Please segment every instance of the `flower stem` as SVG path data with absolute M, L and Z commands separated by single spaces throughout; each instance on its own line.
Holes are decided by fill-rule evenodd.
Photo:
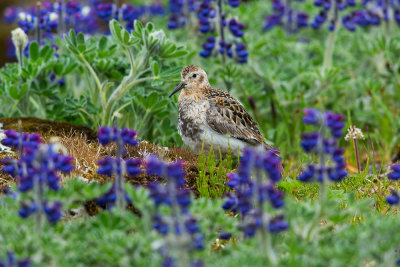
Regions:
M 265 219 L 264 211 L 263 206 L 263 201 L 261 196 L 262 174 L 260 169 L 256 167 L 256 184 L 255 182 L 256 198 L 257 208 L 259 212 L 259 215 L 261 219 L 261 229 L 260 227 L 261 235 L 261 247 L 264 253 L 265 252 L 267 256 L 268 254 L 268 258 L 272 266 L 276 266 L 277 264 L 277 258 L 275 253 L 271 244 L 270 235 L 266 232 L 267 227 L 267 223 Z
M 62 37 L 62 36 L 65 31 L 64 14 L 64 2 L 63 0 L 59 0 L 58 2 L 59 6 L 59 33 L 61 39 Z
M 179 205 L 177 200 L 178 198 L 178 194 L 175 181 L 171 178 L 167 176 L 167 169 L 165 166 L 163 171 L 164 175 L 163 176 L 167 178 L 167 185 L 169 194 L 171 201 L 171 216 L 172 218 L 170 228 L 170 233 L 176 238 L 176 242 L 173 243 L 174 249 L 173 253 L 176 253 L 176 259 L 178 267 L 190 266 L 185 242 L 185 236 L 186 234 L 183 223 L 183 219 L 179 210 Z M 176 226 L 179 230 L 179 233 L 176 233 Z
M 359 174 L 360 170 L 359 155 L 358 148 L 357 139 L 353 139 L 355 153 L 357 165 L 357 171 Z
M 220 34 L 221 42 L 225 44 L 224 26 L 222 22 L 223 18 L 223 9 L 222 0 L 218 0 L 217 4 L 218 6 L 218 22 Z M 225 51 L 222 55 L 222 62 L 223 68 L 225 65 Z
M 126 204 L 124 194 L 123 183 L 124 185 L 124 173 L 125 175 L 124 165 L 122 157 L 124 147 L 123 146 L 123 142 L 121 136 L 118 136 L 117 141 L 116 159 L 114 169 L 116 177 L 115 179 L 116 201 L 116 208 L 121 211 L 125 208 Z M 121 170 L 118 173 L 117 168 L 117 164 L 121 165 L 119 166 Z
M 114 0 L 114 5 L 116 9 L 115 10 L 114 18 L 119 21 L 120 21 L 119 12 L 120 14 L 119 9 L 119 0 Z
M 144 124 L 144 123 L 148 116 L 150 112 L 150 109 L 146 109 L 146 112 L 143 118 L 142 119 L 142 120 L 138 128 L 137 127 L 137 131 L 139 134 L 142 127 Z
M 103 115 L 102 121 L 102 125 L 109 125 L 112 111 L 114 106 L 115 102 L 120 99 L 120 97 L 126 93 L 130 88 L 137 84 L 142 82 L 156 79 L 158 77 L 146 77 L 134 80 L 128 84 L 127 83 L 127 77 L 125 77 L 122 81 L 120 85 L 116 88 L 109 98 L 106 104 Z
M 92 97 L 92 103 L 95 105 L 97 105 L 98 99 L 98 95 L 103 95 L 101 91 L 102 89 L 101 83 L 96 73 L 92 67 L 85 58 L 83 54 L 80 54 L 79 56 L 91 74 L 93 78 L 95 81 L 97 89 L 97 92 L 94 93 Z M 106 99 L 102 99 L 103 111 L 105 108 Z
M 319 217 L 321 217 L 323 213 L 323 208 L 326 197 L 327 191 L 326 193 L 327 182 L 325 161 L 326 161 L 324 146 L 324 138 L 326 127 L 325 117 L 324 119 L 323 117 L 323 123 L 320 130 L 319 135 L 318 141 L 319 161 L 320 166 L 319 166 L 321 173 L 321 181 L 317 181 L 319 182 L 319 200 L 320 206 Z
M 38 1 L 36 7 L 37 5 L 37 9 L 36 26 L 35 24 L 36 28 L 36 34 L 37 42 L 40 48 L 41 39 L 40 24 L 41 11 L 40 13 L 41 3 L 42 2 Z
M 323 73 L 325 73 L 325 71 L 331 67 L 332 63 L 332 58 L 336 36 L 339 27 L 338 18 L 338 10 L 337 1 L 332 2 L 333 6 L 332 8 L 333 16 L 332 20 L 333 24 L 333 29 L 330 33 L 326 43 L 326 47 L 324 56 L 323 69 Z
M 284 24 L 285 29 L 288 34 L 292 34 L 293 32 L 293 25 L 292 27 L 293 21 L 292 16 L 293 12 L 291 8 L 291 1 L 289 0 L 285 0 L 285 19 L 286 17 L 285 26 Z
M 37 234 L 40 234 L 42 230 L 44 219 L 45 214 L 43 209 L 44 201 L 44 183 L 47 179 L 47 171 L 45 170 L 39 173 L 34 175 L 33 179 L 34 199 L 35 204 L 37 209 L 35 213 L 35 222 Z M 34 162 L 34 166 L 40 170 L 42 168 L 40 163 L 48 156 L 46 152 L 42 147 L 37 153 Z M 46 149 L 50 149 L 47 147 L 46 145 Z
M 385 15 L 385 13 L 387 17 L 388 16 L 389 2 L 389 0 L 384 0 L 384 5 L 383 9 L 384 13 L 384 20 L 385 34 L 386 44 L 388 44 L 390 36 L 389 33 L 390 21 L 388 17 L 386 20 Z

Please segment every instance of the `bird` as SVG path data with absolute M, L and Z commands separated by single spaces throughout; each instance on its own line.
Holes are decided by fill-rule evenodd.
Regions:
M 220 152 L 225 155 L 230 151 L 233 155 L 237 156 L 243 148 L 260 146 L 279 155 L 279 150 L 266 143 L 264 138 L 259 129 L 259 125 L 249 114 L 241 103 L 226 91 L 214 88 L 210 84 L 206 73 L 202 68 L 192 65 L 185 66 L 181 73 L 181 81 L 175 88 L 169 96 L 171 97 L 180 91 L 178 99 L 178 132 L 182 138 L 183 142 L 191 148 L 197 154 L 201 153 L 203 149 L 209 151 L 212 147 L 215 152 Z

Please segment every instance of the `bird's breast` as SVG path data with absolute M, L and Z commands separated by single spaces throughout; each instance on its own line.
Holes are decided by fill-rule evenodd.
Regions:
M 209 107 L 208 102 L 204 101 L 197 102 L 195 99 L 189 99 L 184 99 L 180 100 L 178 104 L 179 108 L 179 114 L 178 131 L 180 135 L 184 138 L 186 144 L 185 138 L 190 139 L 197 142 L 202 140 L 202 135 L 205 128 L 206 122 L 206 112 Z

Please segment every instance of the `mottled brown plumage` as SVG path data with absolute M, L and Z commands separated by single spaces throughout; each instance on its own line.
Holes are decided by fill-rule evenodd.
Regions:
M 250 116 L 241 103 L 228 93 L 222 90 L 212 88 L 208 81 L 206 73 L 201 68 L 191 65 L 183 69 L 181 76 L 182 81 L 173 92 L 171 96 L 176 92 L 181 91 L 178 101 L 179 111 L 179 119 L 178 130 L 184 142 L 198 153 L 204 143 L 205 148 L 218 145 L 224 151 L 228 149 L 228 141 L 232 151 L 248 146 L 254 146 L 262 144 L 267 150 L 279 151 L 266 143 L 259 129 L 257 122 Z

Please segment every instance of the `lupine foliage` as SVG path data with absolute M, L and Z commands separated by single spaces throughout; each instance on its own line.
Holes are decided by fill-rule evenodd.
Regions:
M 124 186 L 123 199 L 141 212 L 141 217 L 121 209 L 105 210 L 95 217 L 81 216 L 83 202 L 95 199 L 104 209 L 114 206 L 118 188 L 113 184 L 84 183 L 79 177 L 65 179 L 61 188 L 58 174 L 70 171 L 72 158 L 58 156 L 54 145 L 38 145 L 38 135 L 11 132 L 6 145 L 16 147 L 20 159 L 4 159 L 4 171 L 16 177 L 16 184 L 1 190 L 4 195 L 0 200 L 0 253 L 0 265 L 28 263 L 14 259 L 29 259 L 34 266 L 122 265 L 157 266 L 183 262 L 209 266 L 264 266 L 269 262 L 282 266 L 352 266 L 367 265 L 392 266 L 398 258 L 400 239 L 398 234 L 399 166 L 395 163 L 399 139 L 399 62 L 399 1 L 370 0 L 260 1 L 171 1 L 137 4 L 90 0 L 86 1 L 41 1 L 40 6 L 8 8 L 5 12 L 5 21 L 20 27 L 28 34 L 30 42 L 23 52 L 21 64 L 11 63 L 0 70 L 0 116 L 36 116 L 82 124 L 98 129 L 104 122 L 110 126 L 118 118 L 118 126 L 136 128 L 141 138 L 164 145 L 182 145 L 176 130 L 176 99 L 167 98 L 185 64 L 197 64 L 206 69 L 212 85 L 229 91 L 238 98 L 259 123 L 263 135 L 282 151 L 282 167 L 278 167 L 279 158 L 272 154 L 244 150 L 238 170 L 231 166 L 204 163 L 200 170 L 203 178 L 211 177 L 214 181 L 198 183 L 203 193 L 196 199 L 185 189 L 181 162 L 165 163 L 152 156 L 142 161 L 122 157 L 101 159 L 97 172 L 109 176 L 144 172 L 165 178 L 147 187 Z M 361 173 L 351 174 L 355 163 L 348 144 L 341 137 L 341 128 L 356 124 L 368 137 L 360 147 Z M 107 127 L 100 130 L 100 143 L 105 144 L 121 139 L 135 146 L 134 132 Z M 204 197 L 216 188 L 222 188 L 216 195 L 228 189 L 223 176 L 228 171 L 230 191 L 225 199 Z M 40 231 L 35 230 L 36 220 L 21 218 L 31 215 L 44 214 L 54 224 L 43 224 Z M 39 205 L 34 205 L 37 195 L 32 184 L 36 177 L 46 190 Z M 312 201 L 323 188 L 320 202 Z M 304 184 L 300 181 L 319 181 L 315 184 Z M 303 121 L 301 111 L 308 107 Z M 13 55 L 12 44 L 6 54 Z M 26 176 L 25 167 L 34 175 Z M 313 163 L 302 171 L 300 166 Z M 299 153 L 300 146 L 308 153 Z M 252 162 L 249 158 L 263 159 Z

